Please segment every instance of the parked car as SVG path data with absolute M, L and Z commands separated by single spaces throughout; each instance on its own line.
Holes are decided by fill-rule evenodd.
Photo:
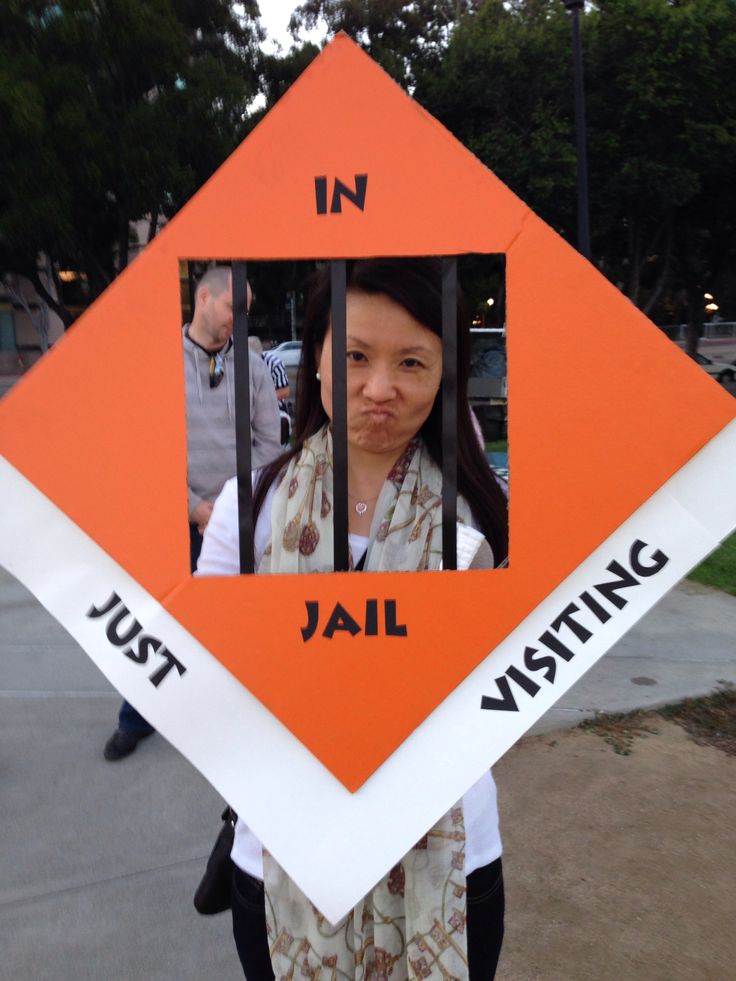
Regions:
M 711 359 L 700 353 L 697 353 L 691 357 L 706 370 L 708 374 L 715 378 L 721 384 L 733 382 L 736 377 L 736 366 L 723 362 L 718 362 Z
M 501 329 L 479 329 L 471 328 L 471 360 L 468 393 L 470 404 L 477 418 L 486 441 L 493 441 L 505 438 L 507 422 L 507 364 L 505 342 L 505 332 Z
M 292 367 L 297 367 L 301 358 L 301 351 L 302 345 L 301 341 L 288 341 L 280 344 L 273 350 L 279 357 L 287 368 Z

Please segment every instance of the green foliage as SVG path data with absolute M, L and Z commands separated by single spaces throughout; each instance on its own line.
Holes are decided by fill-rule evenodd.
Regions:
M 736 4 L 730 0 L 602 0 L 581 18 L 587 110 L 590 213 L 594 259 L 605 274 L 644 310 L 671 322 L 690 317 L 696 331 L 702 319 L 704 291 L 722 292 L 732 277 L 736 206 Z M 570 21 L 559 0 L 487 0 L 476 15 L 462 17 L 439 60 L 427 72 L 418 67 L 416 97 L 559 233 L 576 241 L 576 166 Z
M 262 56 L 256 0 L 37 0 L 6 0 L 0 7 L 0 108 L 4 137 L 0 168 L 0 269 L 34 275 L 38 252 L 46 252 L 55 264 L 85 271 L 94 297 L 124 264 L 127 222 L 145 215 L 172 215 L 214 171 L 262 113 L 248 115 L 251 101 L 259 91 L 270 109 L 318 52 L 307 42 L 282 55 Z M 690 321 L 694 340 L 703 314 L 703 292 L 736 297 L 736 0 L 597 0 L 581 15 L 587 108 L 590 214 L 594 262 L 635 303 L 660 322 Z M 559 0 L 306 0 L 294 12 L 290 26 L 293 36 L 324 23 L 328 37 L 343 29 L 556 230 L 575 243 L 577 218 L 576 165 L 570 18 Z M 485 270 L 468 276 L 470 305 L 481 303 L 489 280 Z
M 4 121 L 4 152 L 0 162 L 0 268 L 34 278 L 38 253 L 46 252 L 56 266 L 68 266 L 86 273 L 92 298 L 97 295 L 127 262 L 128 223 L 147 215 L 172 214 L 214 170 L 244 134 L 246 107 L 258 89 L 258 4 L 249 0 L 237 17 L 229 0 L 144 0 L 10 0 L 0 8 L 0 105 Z M 69 321 L 68 310 L 58 310 Z
M 313 30 L 322 20 L 326 25 L 329 38 L 342 31 L 358 43 L 394 78 L 406 88 L 412 88 L 419 67 L 437 62 L 453 27 L 461 17 L 481 7 L 480 0 L 370 0 L 307 0 L 291 16 L 290 31 L 296 38 L 302 29 Z
M 281 97 L 307 67 L 319 52 L 318 48 L 309 41 L 299 46 L 296 46 L 284 55 L 266 55 L 263 59 L 263 93 L 265 97 L 265 109 L 269 110 Z
M 732 0 L 682 0 L 675 4 L 662 0 L 607 0 L 586 22 L 588 113 L 594 250 L 604 271 L 649 313 L 662 295 L 673 318 L 682 319 L 683 313 L 702 321 L 702 291 L 713 288 L 734 247 L 734 167 L 736 163 L 736 7 Z
M 736 596 L 736 533 L 723 542 L 721 546 L 694 570 L 690 574 L 689 578 L 703 584 L 716 587 Z
M 487 0 L 477 15 L 465 17 L 454 31 L 440 64 L 418 75 L 416 97 L 513 190 L 530 203 L 551 225 L 564 234 L 574 225 L 575 187 L 575 148 L 570 81 L 570 49 L 569 26 L 562 4 L 555 0 L 508 4 L 500 0 Z

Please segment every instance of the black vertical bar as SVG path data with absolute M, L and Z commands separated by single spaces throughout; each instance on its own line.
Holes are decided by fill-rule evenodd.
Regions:
M 442 389 L 442 532 L 443 570 L 456 570 L 457 458 L 457 262 L 456 257 L 442 257 L 442 332 L 443 354 Z
M 247 299 L 247 266 L 245 262 L 234 262 L 232 266 L 233 330 L 233 343 L 235 374 L 235 416 L 238 493 L 238 505 L 240 568 L 241 574 L 254 573 L 254 538 L 251 461 L 250 384 Z
M 331 330 L 332 352 L 332 390 L 333 494 L 334 571 L 349 571 L 347 476 L 347 398 L 346 377 L 347 371 L 346 346 L 346 260 L 333 260 L 331 264 Z
M 590 260 L 591 256 L 590 243 L 587 162 L 585 108 L 582 51 L 582 46 L 579 15 L 582 4 L 571 7 L 573 48 L 576 133 L 577 178 L 578 192 L 578 249 L 584 257 Z

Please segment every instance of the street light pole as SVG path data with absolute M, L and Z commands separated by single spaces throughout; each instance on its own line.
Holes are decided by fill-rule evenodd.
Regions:
M 578 249 L 587 259 L 591 259 L 589 221 L 587 163 L 585 110 L 583 76 L 582 49 L 579 17 L 580 11 L 584 6 L 584 0 L 562 0 L 571 16 L 572 28 L 574 76 L 577 174 L 578 208 Z

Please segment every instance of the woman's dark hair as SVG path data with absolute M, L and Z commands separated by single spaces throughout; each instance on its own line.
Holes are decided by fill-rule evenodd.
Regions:
M 467 394 L 470 353 L 468 323 L 461 294 L 458 288 L 457 425 L 458 492 L 467 501 L 476 522 L 492 548 L 496 564 L 500 564 L 508 555 L 508 513 L 506 497 L 493 475 L 475 434 Z M 254 500 L 254 513 L 257 518 L 269 488 L 291 459 L 300 453 L 305 440 L 319 430 L 328 419 L 323 407 L 316 369 L 330 317 L 331 287 L 330 269 L 328 265 L 315 274 L 304 321 L 301 362 L 298 370 L 295 442 L 292 448 L 264 468 L 257 483 Z M 442 334 L 441 301 L 441 259 L 427 258 L 387 258 L 352 260 L 347 263 L 347 290 L 387 296 L 406 310 L 419 322 L 441 338 Z M 442 465 L 441 427 L 442 397 L 440 389 L 430 413 L 421 430 L 421 435 L 432 458 L 438 466 Z

